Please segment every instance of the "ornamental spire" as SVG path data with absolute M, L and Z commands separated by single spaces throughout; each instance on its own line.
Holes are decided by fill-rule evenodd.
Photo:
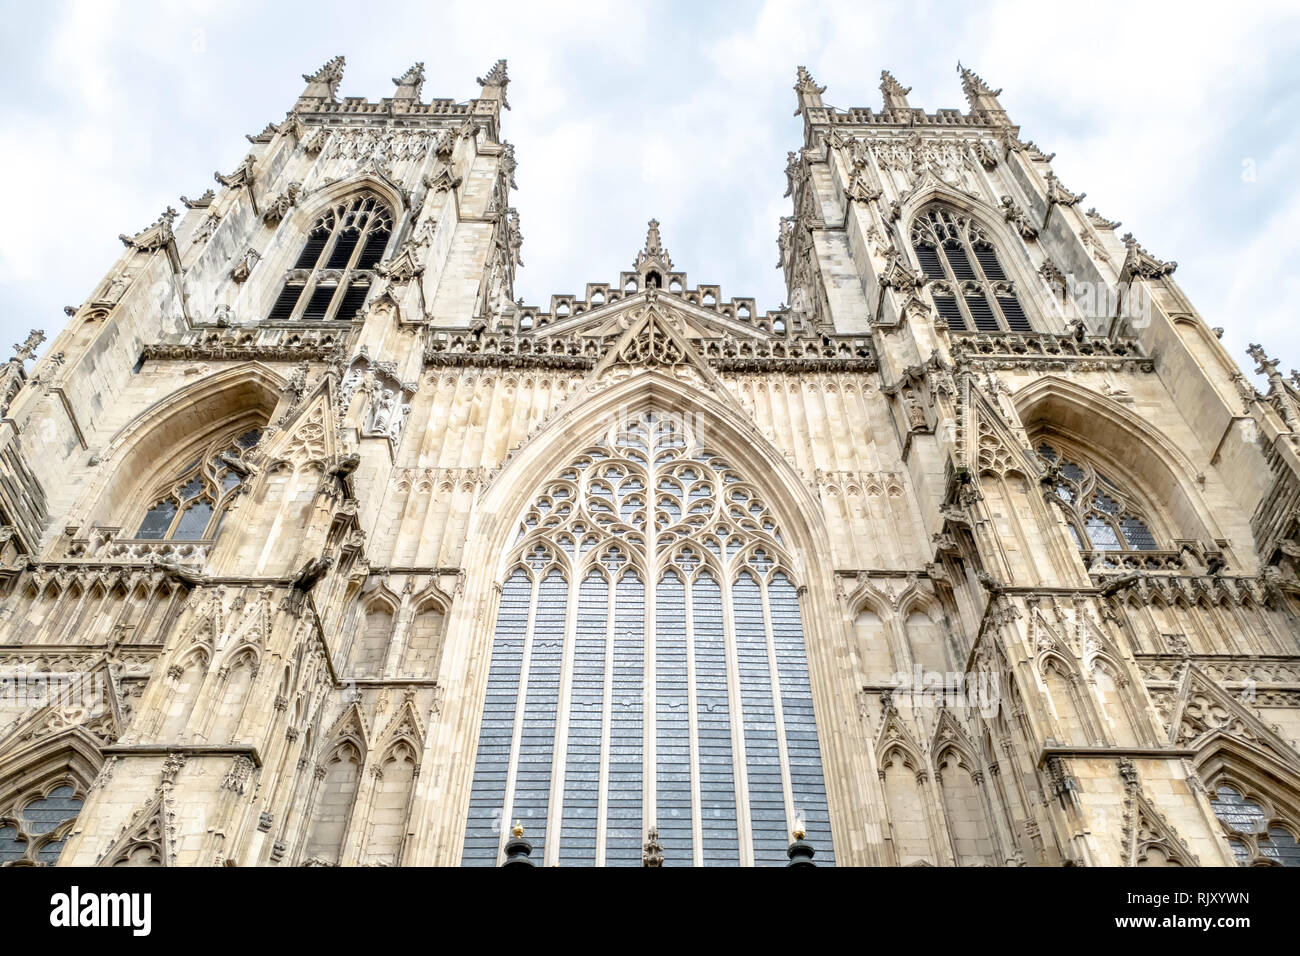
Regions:
M 959 60 L 957 70 L 961 79 L 963 92 L 968 101 L 972 113 L 981 116 L 987 121 L 1006 123 L 1006 114 L 997 98 L 1002 93 L 1001 89 L 992 90 L 978 74 L 962 65 Z
M 338 86 L 343 76 L 345 57 L 339 54 L 328 61 L 313 74 L 303 74 L 303 79 L 309 84 L 299 98 L 299 107 L 304 106 L 303 100 L 315 101 L 309 105 L 318 105 L 322 101 L 335 101 Z
M 672 270 L 673 266 L 667 250 L 663 248 L 659 230 L 659 223 L 655 218 L 648 221 L 648 230 L 645 246 L 638 254 L 634 262 L 634 269 L 639 272 L 643 272 L 652 267 L 657 267 L 662 271 L 667 272 Z
M 22 363 L 35 357 L 38 347 L 44 342 L 46 337 L 43 330 L 31 330 L 26 340 L 22 343 L 13 345 L 15 355 L 9 361 Z
M 419 101 L 424 78 L 424 62 L 417 62 L 401 76 L 392 80 L 397 88 L 393 99 L 400 101 Z
M 801 65 L 797 67 L 796 82 L 794 89 L 798 98 L 799 106 L 796 115 L 807 108 L 823 106 L 821 95 L 827 87 L 818 85 L 805 66 Z
M 510 109 L 506 96 L 506 91 L 509 81 L 507 70 L 507 60 L 499 59 L 485 76 L 476 78 L 476 82 L 483 88 L 482 99 L 498 99 L 505 109 Z
M 883 95 L 885 111 L 898 110 L 909 110 L 910 107 L 906 98 L 911 91 L 910 87 L 902 87 L 895 77 L 887 70 L 882 70 L 880 88 Z

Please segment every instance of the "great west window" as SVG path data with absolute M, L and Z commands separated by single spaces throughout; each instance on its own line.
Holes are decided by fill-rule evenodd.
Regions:
M 548 483 L 521 520 L 513 558 L 503 582 L 463 851 L 464 865 L 497 865 L 510 823 L 522 821 L 539 864 L 640 866 L 647 831 L 657 829 L 666 865 L 782 865 L 794 825 L 802 822 L 822 864 L 833 864 L 833 850 L 798 596 L 781 533 L 758 489 L 668 416 L 647 413 L 618 425 Z

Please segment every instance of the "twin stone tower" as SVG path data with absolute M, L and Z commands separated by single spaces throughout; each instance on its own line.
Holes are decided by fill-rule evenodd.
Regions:
M 498 61 L 470 101 L 424 100 L 419 63 L 380 101 L 340 96 L 342 56 L 313 73 L 287 117 L 253 136 L 244 162 L 137 234 L 41 357 L 36 332 L 0 371 L 0 865 L 500 865 L 517 820 L 539 865 L 780 865 L 797 830 L 823 865 L 1300 865 L 1300 809 L 1300 392 L 1261 348 L 1251 349 L 1269 389 L 1257 392 L 1159 260 L 1063 184 L 979 75 L 958 67 L 968 109 L 920 110 L 887 72 L 881 108 L 836 109 L 803 67 L 794 88 L 805 136 L 786 160 L 790 209 L 777 234 L 789 305 L 767 311 L 679 272 L 654 221 L 627 272 L 530 306 L 513 293 L 523 236 L 511 200 L 517 156 L 502 134 L 508 69 Z

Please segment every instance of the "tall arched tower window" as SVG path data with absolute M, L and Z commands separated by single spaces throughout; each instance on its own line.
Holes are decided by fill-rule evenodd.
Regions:
M 919 213 L 912 225 L 911 242 L 929 286 L 936 309 L 952 331 L 1032 332 L 1032 327 L 999 260 L 992 241 L 984 227 L 973 218 L 943 206 L 933 206 Z
M 1144 509 L 1134 494 L 1098 470 L 1081 455 L 1045 441 L 1039 444 L 1038 453 L 1053 469 L 1054 491 L 1066 514 L 1071 534 L 1080 550 L 1086 552 L 1157 551 L 1157 543 Z
M 317 216 L 301 252 L 269 314 L 272 320 L 322 321 L 334 319 L 351 320 L 364 303 L 373 279 L 373 269 L 382 259 L 393 228 L 393 216 L 388 206 L 373 194 L 362 194 L 336 203 Z
M 161 487 L 154 489 L 150 496 L 151 503 L 141 519 L 135 534 L 136 539 L 189 541 L 215 539 L 229 502 L 250 473 L 243 456 L 257 444 L 261 436 L 260 429 L 251 429 L 233 438 L 228 436 L 200 451 L 189 464 L 182 468 Z
M 465 865 L 496 865 L 510 822 L 522 820 L 537 857 L 549 864 L 640 865 L 648 831 L 657 830 L 666 865 L 782 865 L 794 824 L 802 821 L 822 863 L 833 863 L 833 848 L 795 576 L 779 529 L 759 490 L 713 450 L 699 447 L 676 419 L 650 412 L 621 423 L 549 481 L 523 517 L 502 589 L 463 851 Z

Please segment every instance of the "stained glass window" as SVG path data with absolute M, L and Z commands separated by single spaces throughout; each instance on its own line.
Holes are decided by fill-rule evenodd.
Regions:
M 154 494 L 154 502 L 145 513 L 136 531 L 136 539 L 190 541 L 204 540 L 215 537 L 226 507 L 249 473 L 244 457 L 261 439 L 260 429 L 249 429 L 232 438 L 228 435 L 214 443 L 197 458 L 180 470 L 180 476 Z
M 1267 799 L 1248 795 L 1240 788 L 1221 780 L 1212 793 L 1211 807 L 1228 835 L 1235 860 L 1242 865 L 1274 865 L 1288 867 L 1300 867 L 1300 844 L 1297 840 L 1295 824 L 1275 809 Z
M 678 418 L 650 412 L 621 423 L 547 482 L 522 518 L 501 595 L 462 857 L 465 865 L 497 865 L 511 823 L 521 821 L 539 864 L 639 866 L 649 830 L 656 829 L 666 865 L 784 865 L 791 831 L 801 822 L 817 849 L 818 864 L 833 864 L 834 856 L 797 588 L 779 528 L 761 493 L 715 451 L 699 445 Z
M 1072 536 L 1081 551 L 1118 552 L 1157 550 L 1157 543 L 1139 503 L 1111 479 L 1081 457 L 1077 462 L 1053 444 L 1041 442 L 1038 449 L 1039 456 L 1055 469 L 1054 495 L 1066 506 L 1067 518 Z
M 17 863 L 21 861 L 51 864 L 57 860 L 73 822 L 85 801 L 72 784 L 60 784 L 45 793 L 27 793 L 6 807 L 0 805 L 0 813 L 8 818 L 0 826 L 0 865 Z

